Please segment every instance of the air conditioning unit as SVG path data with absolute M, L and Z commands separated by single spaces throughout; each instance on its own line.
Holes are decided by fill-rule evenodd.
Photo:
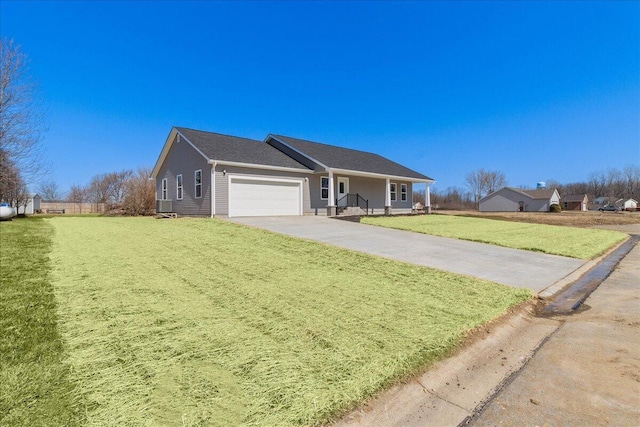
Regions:
M 159 213 L 164 213 L 173 212 L 172 204 L 172 200 L 156 200 L 156 212 Z

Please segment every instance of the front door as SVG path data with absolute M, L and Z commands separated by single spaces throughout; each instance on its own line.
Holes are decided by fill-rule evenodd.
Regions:
M 338 201 L 338 206 L 347 206 L 347 198 L 345 197 L 349 192 L 349 178 L 339 177 L 337 181 L 338 185 L 337 197 Z

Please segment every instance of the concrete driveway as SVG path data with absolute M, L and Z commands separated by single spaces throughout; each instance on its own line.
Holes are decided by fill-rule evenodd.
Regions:
M 254 217 L 228 218 L 233 222 L 276 232 L 300 238 L 318 241 L 340 247 L 419 265 L 435 268 L 480 278 L 516 287 L 523 287 L 539 292 L 568 275 L 586 262 L 581 260 L 472 242 L 434 236 L 361 224 L 319 216 L 302 216 L 300 217 Z

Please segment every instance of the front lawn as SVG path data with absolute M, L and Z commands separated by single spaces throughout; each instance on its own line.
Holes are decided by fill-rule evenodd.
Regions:
M 598 256 L 627 237 L 624 233 L 614 231 L 595 229 L 587 229 L 527 223 L 511 222 L 487 219 L 434 214 L 434 215 L 382 217 L 363 217 L 361 223 L 394 228 L 439 236 L 499 245 L 511 248 L 529 250 L 582 259 L 591 259 Z
M 59 218 L 45 220 L 56 229 L 51 262 L 60 332 L 68 355 L 65 363 L 75 387 L 73 407 L 85 416 L 87 425 L 317 425 L 331 419 L 396 381 L 417 371 L 451 350 L 467 331 L 505 312 L 508 308 L 529 298 L 529 292 L 475 279 L 388 260 L 211 219 L 156 220 L 144 218 Z

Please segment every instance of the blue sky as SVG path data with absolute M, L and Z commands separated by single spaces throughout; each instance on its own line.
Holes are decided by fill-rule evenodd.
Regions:
M 0 34 L 14 40 L 30 58 L 30 72 L 40 85 L 49 128 L 43 141 L 54 170 L 50 177 L 66 190 L 73 184 L 86 184 L 94 174 L 153 165 L 173 124 L 262 140 L 270 132 L 378 153 L 438 180 L 435 187 L 463 186 L 466 173 L 479 168 L 504 171 L 510 186 L 535 186 L 537 181 L 552 179 L 562 182 L 585 181 L 589 172 L 640 163 L 640 1 L 506 2 L 474 1 L 430 2 L 343 2 L 331 1 L 233 2 L 1 1 Z

